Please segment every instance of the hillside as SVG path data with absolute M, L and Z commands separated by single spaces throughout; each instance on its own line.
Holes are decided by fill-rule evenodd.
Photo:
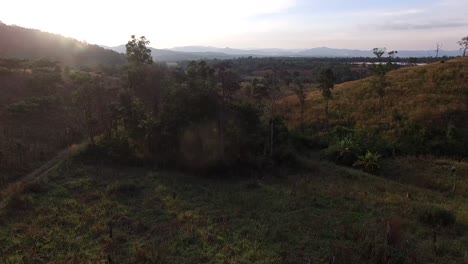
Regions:
M 264 76 L 255 91 L 242 89 L 241 77 L 233 71 L 201 61 L 189 63 L 184 70 L 153 64 L 148 56 L 136 60 L 140 66 L 111 74 L 71 69 L 49 61 L 0 60 L 0 88 L 3 95 L 0 103 L 0 262 L 9 263 L 353 263 L 463 263 L 468 261 L 466 246 L 468 242 L 468 165 L 465 160 L 404 154 L 462 155 L 466 149 L 466 60 L 461 59 L 420 67 L 402 69 L 390 73 L 384 111 L 380 111 L 377 97 L 371 87 L 372 78 L 341 84 L 333 91 L 331 133 L 324 133 L 321 120 L 322 100 L 318 92 L 309 92 L 307 99 L 307 126 L 304 131 L 288 128 L 278 110 L 271 98 L 285 95 L 280 90 L 288 83 Z M 322 158 L 321 147 L 340 157 L 356 158 L 361 168 L 339 166 Z M 293 96 L 281 101 L 292 126 L 296 124 L 297 104 Z M 357 157 L 381 145 L 393 148 L 393 155 Z M 289 68 L 281 73 L 286 76 L 293 65 L 305 65 L 303 60 L 292 64 L 280 60 L 261 66 L 269 67 L 277 63 Z M 335 137 L 353 135 L 335 152 Z M 133 47 L 132 54 L 150 53 L 144 43 Z M 369 143 L 357 149 L 356 144 Z M 329 159 L 339 164 L 342 159 Z
M 425 152 L 424 147 L 436 154 L 438 148 L 443 148 L 444 141 L 448 133 L 453 133 L 458 141 L 457 146 L 449 146 L 453 148 L 457 148 L 466 155 L 467 146 L 466 135 L 468 135 L 468 58 L 461 58 L 432 64 L 424 66 L 410 67 L 393 71 L 388 74 L 388 86 L 385 91 L 384 102 L 384 111 L 382 115 L 378 96 L 372 87 L 373 77 L 351 82 L 336 85 L 333 91 L 333 97 L 330 102 L 330 125 L 334 127 L 339 126 L 365 130 L 381 135 L 382 139 L 388 143 L 394 145 L 412 142 L 421 148 L 421 152 Z M 312 129 L 322 126 L 324 118 L 324 102 L 320 91 L 316 90 L 307 94 L 304 117 L 305 122 Z M 291 125 L 295 126 L 299 125 L 299 107 L 297 97 L 290 96 L 282 101 L 283 106 Z
M 392 179 L 406 176 L 408 172 L 393 163 L 387 165 L 390 180 L 323 162 L 312 162 L 307 172 L 262 179 L 208 179 L 186 174 L 142 168 L 85 164 L 76 157 L 67 161 L 44 177 L 20 186 L 8 200 L 6 208 L 1 211 L 0 250 L 2 261 L 8 263 L 20 260 L 27 263 L 50 262 L 81 263 L 111 261 L 118 263 L 379 263 L 464 263 L 468 262 L 466 227 L 468 223 L 468 199 L 462 194 L 467 187 L 468 164 L 444 160 L 400 160 L 411 164 L 426 167 L 426 179 L 435 177 L 441 171 L 448 171 L 451 166 L 457 166 L 459 173 L 457 184 L 462 187 L 455 196 L 448 196 L 445 190 L 423 188 L 410 184 L 404 185 Z M 451 185 L 451 179 L 440 178 L 439 184 Z M 442 224 L 434 229 L 439 220 Z
M 23 28 L 18 26 L 5 25 L 0 23 L 0 58 L 16 58 L 32 60 L 45 59 L 58 61 L 69 66 L 92 66 L 103 65 L 107 66 L 122 65 L 126 63 L 125 57 L 118 53 L 98 46 L 78 41 L 74 39 L 55 34 L 39 31 L 41 30 Z

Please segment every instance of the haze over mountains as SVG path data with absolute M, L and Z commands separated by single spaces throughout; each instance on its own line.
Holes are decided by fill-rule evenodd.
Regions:
M 322 57 L 374 57 L 373 51 L 369 50 L 340 49 L 324 47 L 320 47 L 307 49 L 247 49 L 222 48 L 206 46 L 184 46 L 182 47 L 176 47 L 168 49 L 161 49 L 151 48 L 153 58 L 158 61 L 177 61 L 188 60 L 211 59 L 230 59 L 240 57 Z M 402 50 L 398 52 L 398 57 L 406 58 L 413 57 L 419 58 L 422 57 L 434 57 L 437 52 L 430 50 Z M 439 50 L 439 56 L 455 57 L 460 55 L 460 51 Z M 114 47 L 105 47 L 120 53 L 125 53 L 125 45 L 121 45 Z
M 70 38 L 67 38 L 60 35 L 49 33 L 34 29 L 29 29 L 17 26 L 0 24 L 0 57 L 7 58 L 39 59 L 44 58 L 60 61 L 65 64 L 70 65 L 90 66 L 99 64 L 106 65 L 120 65 L 125 63 L 125 57 L 121 53 L 125 53 L 125 45 L 112 47 L 93 45 Z M 374 57 L 372 50 L 362 50 L 338 49 L 323 47 L 297 50 L 291 49 L 247 49 L 221 48 L 205 46 L 186 46 L 167 49 L 161 49 L 151 48 L 152 56 L 155 61 L 170 62 L 189 60 L 230 59 L 240 57 L 354 57 Z M 399 57 L 428 57 L 435 56 L 435 51 L 425 50 L 417 50 L 413 51 L 405 50 L 401 50 L 397 52 Z M 460 51 L 449 51 L 441 50 L 438 56 L 460 56 Z
M 182 47 L 176 47 L 169 50 L 184 52 L 213 52 L 234 55 L 241 55 L 270 56 L 286 56 L 309 57 L 373 57 L 374 53 L 370 50 L 340 49 L 324 47 L 319 47 L 307 49 L 258 49 L 248 50 L 227 48 L 222 48 L 203 46 L 186 46 Z M 435 51 L 429 50 L 402 50 L 397 52 L 399 57 L 426 57 L 435 56 Z M 441 50 L 439 52 L 439 56 L 460 56 L 460 51 L 451 51 Z

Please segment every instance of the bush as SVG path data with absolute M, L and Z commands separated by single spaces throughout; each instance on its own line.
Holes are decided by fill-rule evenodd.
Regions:
M 136 144 L 122 131 L 113 131 L 112 135 L 101 139 L 94 144 L 88 144 L 81 153 L 81 157 L 87 161 L 93 162 L 100 161 L 114 162 L 127 165 L 141 165 L 148 161 L 149 157 L 145 156 L 143 150 Z
M 349 136 L 340 140 L 339 140 L 334 144 L 325 150 L 325 157 L 330 160 L 338 164 L 347 166 L 351 166 L 357 161 L 360 150 L 359 144 L 351 137 Z
M 381 155 L 377 153 L 373 153 L 369 151 L 367 151 L 365 155 L 358 156 L 358 160 L 352 165 L 360 168 L 364 171 L 370 173 L 377 173 L 380 168 L 380 163 Z
M 305 151 L 313 149 L 323 149 L 328 147 L 328 144 L 325 138 L 318 135 L 311 136 L 302 134 L 300 131 L 295 130 L 290 133 L 291 144 L 295 147 L 293 148 L 297 149 L 299 151 Z
M 420 212 L 418 217 L 420 222 L 433 227 L 441 227 L 441 226 L 445 227 L 454 225 L 456 221 L 456 217 L 452 212 L 442 208 L 434 207 L 429 207 L 431 208 L 426 208 L 424 209 Z

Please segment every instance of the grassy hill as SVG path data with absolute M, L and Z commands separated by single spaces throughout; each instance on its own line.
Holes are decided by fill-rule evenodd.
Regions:
M 149 121 L 145 112 L 137 112 L 145 105 L 134 98 L 117 96 L 115 92 L 124 85 L 118 78 L 62 69 L 53 62 L 43 66 L 44 61 L 29 63 L 0 71 L 0 83 L 5 95 L 0 102 L 2 153 L 9 157 L 12 171 L 25 167 L 25 160 L 33 163 L 58 150 L 59 138 L 71 140 L 62 144 L 70 144 L 75 128 L 82 128 L 88 123 L 86 119 L 78 120 L 86 103 L 90 103 L 88 110 L 100 114 L 93 122 L 103 127 L 98 131 L 111 130 L 108 139 L 122 139 L 126 141 L 105 141 L 105 134 L 88 133 L 96 142 L 82 151 L 80 147 L 67 150 L 15 184 L 10 184 L 16 177 L 1 178 L 0 187 L 0 263 L 343 263 L 468 263 L 468 225 L 468 162 L 440 158 L 400 156 L 383 160 L 378 176 L 319 160 L 317 151 L 310 149 L 292 149 L 285 125 L 279 130 L 285 137 L 283 148 L 291 152 L 277 152 L 279 161 L 290 159 L 294 162 L 273 167 L 266 163 L 257 170 L 248 171 L 232 167 L 213 171 L 209 177 L 203 177 L 187 168 L 184 173 L 148 165 L 161 163 L 126 163 L 147 165 L 139 167 L 124 166 L 124 162 L 135 154 L 129 140 L 144 138 L 139 130 L 125 130 L 125 125 L 113 130 L 108 110 L 98 108 L 115 106 L 116 98 L 133 99 L 135 105 L 129 113 L 137 116 L 134 121 Z M 336 86 L 331 107 L 333 131 L 364 131 L 364 137 L 374 145 L 374 138 L 388 146 L 406 147 L 437 154 L 436 147 L 458 148 L 465 152 L 467 60 L 460 59 L 426 66 L 398 70 L 390 73 L 384 112 L 380 113 L 378 99 L 371 86 L 372 78 Z M 206 122 L 214 108 L 203 109 L 202 105 L 215 104 L 207 95 L 218 95 L 199 88 L 206 86 L 207 66 L 201 63 L 191 68 L 191 76 L 178 75 L 181 81 L 179 89 L 173 87 L 177 99 L 166 105 L 163 121 L 189 131 L 198 131 L 184 125 L 189 122 Z M 157 145 L 164 155 L 170 155 L 178 142 L 187 142 L 182 151 L 205 158 L 212 152 L 196 152 L 204 149 L 203 139 L 215 138 L 213 133 L 203 133 L 211 129 L 199 129 L 204 136 L 192 136 L 184 132 L 184 141 L 166 137 L 170 143 Z M 307 135 L 320 134 L 323 107 L 320 93 L 312 91 L 307 98 Z M 294 97 L 287 97 L 282 103 L 292 125 L 297 124 L 297 103 Z M 237 157 L 245 156 L 244 146 L 257 143 L 237 140 L 257 135 L 258 126 L 249 126 L 234 143 L 242 147 Z M 160 69 L 152 68 L 151 88 L 164 76 Z M 122 159 L 106 159 L 115 149 Z M 256 115 L 248 115 L 248 123 L 259 123 Z M 111 146 L 110 152 L 99 152 L 99 146 Z M 142 89 L 143 98 L 152 98 L 148 90 Z M 2 160 L 0 173 L 4 174 L 7 168 Z M 189 115 L 193 109 L 206 110 L 194 115 Z M 190 119 L 174 118 L 174 112 Z M 192 83 L 183 82 L 184 77 L 192 77 Z M 82 139 L 86 132 L 76 129 Z M 232 131 L 240 126 L 233 122 Z M 34 68 L 24 66 L 40 63 Z M 252 113 L 250 107 L 242 111 Z M 138 129 L 143 123 L 135 122 Z
M 341 126 L 358 129 L 363 129 L 379 135 L 386 144 L 395 146 L 404 141 L 411 141 L 420 146 L 420 150 L 415 149 L 415 153 L 444 152 L 443 148 L 459 148 L 456 153 L 465 155 L 468 148 L 466 137 L 468 133 L 468 58 L 461 58 L 432 64 L 424 66 L 410 67 L 393 71 L 388 74 L 388 86 L 385 91 L 384 102 L 384 111 L 382 115 L 377 93 L 372 88 L 373 77 L 360 80 L 336 85 L 333 91 L 333 98 L 330 102 L 330 123 L 332 127 Z M 307 94 L 304 118 L 306 123 L 312 128 L 323 128 L 324 112 L 324 102 L 320 91 L 316 90 Z M 299 105 L 296 96 L 290 96 L 282 101 L 290 124 L 296 127 L 299 123 Z M 456 146 L 449 146 L 446 139 L 451 130 L 457 139 Z M 411 134 L 412 138 L 405 138 L 406 134 Z M 412 144 L 409 148 L 417 148 Z
M 388 174 L 383 178 L 324 162 L 309 161 L 309 169 L 301 173 L 258 179 L 203 178 L 187 174 L 144 168 L 106 166 L 83 163 L 78 157 L 63 162 L 61 166 L 44 177 L 19 186 L 8 200 L 7 205 L 0 213 L 0 256 L 3 263 L 96 263 L 111 260 L 115 263 L 467 263 L 468 200 L 466 196 L 468 164 L 446 160 L 416 159 L 401 159 L 397 162 L 387 164 Z M 399 182 L 398 178 L 410 177 L 408 167 L 400 167 L 405 163 L 425 167 L 425 178 L 435 178 L 442 172 L 449 174 L 451 166 L 457 166 L 457 178 L 446 177 L 438 179 L 441 186 L 450 185 L 455 178 L 462 188 L 452 194 L 443 189 L 425 188 Z
M 103 65 L 107 66 L 122 65 L 126 63 L 125 57 L 119 53 L 94 45 L 82 42 L 71 38 L 67 38 L 60 35 L 40 31 L 40 30 L 24 28 L 17 26 L 4 25 L 0 23 L 0 58 L 18 58 L 30 60 L 46 59 L 59 61 L 65 65 L 74 66 L 92 66 Z

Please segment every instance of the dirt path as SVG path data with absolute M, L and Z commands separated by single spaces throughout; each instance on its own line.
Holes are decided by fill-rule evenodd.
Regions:
M 6 205 L 6 203 L 12 195 L 22 191 L 24 187 L 27 183 L 33 182 L 40 179 L 46 175 L 51 171 L 55 169 L 65 160 L 69 157 L 76 152 L 76 148 L 72 146 L 65 149 L 58 153 L 55 157 L 48 161 L 44 164 L 30 173 L 16 181 L 8 185 L 0 191 L 0 212 Z

